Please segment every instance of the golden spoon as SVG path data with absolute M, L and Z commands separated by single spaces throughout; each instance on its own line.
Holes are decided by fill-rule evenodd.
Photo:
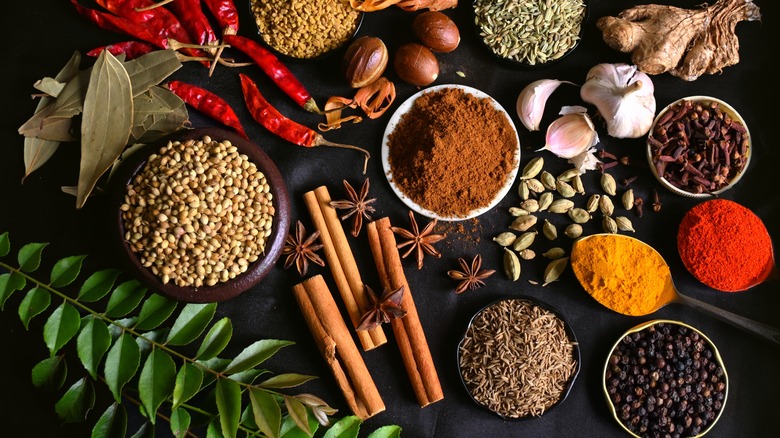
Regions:
M 614 234 L 595 234 L 579 239 L 573 246 L 571 256 L 571 264 L 577 278 L 587 292 L 601 304 L 616 312 L 633 316 L 640 316 L 650 314 L 670 303 L 680 303 L 717 318 L 736 327 L 764 338 L 780 345 L 780 330 L 722 309 L 679 293 L 674 284 L 668 265 L 660 254 L 646 243 L 629 236 Z M 660 278 L 649 277 L 650 273 L 636 269 L 649 264 L 656 268 L 655 272 L 662 273 Z M 633 250 L 620 252 L 614 248 L 628 248 Z M 640 284 L 644 287 L 630 288 L 631 283 Z M 600 269 L 595 265 L 611 267 L 607 270 Z M 628 266 L 634 269 L 617 269 L 621 266 Z M 623 259 L 618 262 L 616 256 Z M 773 272 L 773 267 L 766 272 Z

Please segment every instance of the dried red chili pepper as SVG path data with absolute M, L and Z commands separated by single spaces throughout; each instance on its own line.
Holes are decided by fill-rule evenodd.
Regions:
M 200 45 L 208 45 L 217 41 L 217 37 L 201 7 L 200 0 L 164 0 L 144 7 L 134 9 L 138 12 L 142 12 L 167 5 L 179 21 L 192 40 Z
M 278 86 L 299 105 L 308 111 L 320 114 L 322 113 L 311 95 L 287 67 L 272 53 L 267 49 L 258 43 L 248 38 L 236 35 L 224 35 L 223 42 L 244 53 L 252 59 L 274 82 Z
M 244 138 L 248 139 L 243 127 L 234 111 L 227 102 L 215 94 L 209 91 L 194 85 L 175 80 L 167 83 L 165 87 L 178 96 L 186 103 L 206 115 L 232 128 L 240 134 Z
M 96 57 L 104 50 L 108 50 L 111 54 L 116 56 L 121 54 L 125 55 L 125 60 L 131 60 L 151 52 L 157 49 L 156 47 L 148 43 L 140 41 L 125 41 L 95 48 L 87 52 L 87 56 Z
M 222 28 L 223 35 L 233 35 L 238 32 L 239 26 L 238 13 L 232 0 L 203 0 L 206 6 Z
M 370 153 L 363 149 L 355 146 L 330 142 L 315 131 L 292 120 L 285 117 L 268 102 L 260 92 L 255 82 L 245 74 L 239 74 L 241 80 L 242 90 L 247 107 L 255 120 L 271 132 L 287 141 L 305 147 L 328 146 L 351 149 L 362 152 L 365 156 L 363 173 L 365 175 Z
M 71 0 L 72 5 L 75 7 L 78 13 L 88 19 L 101 28 L 114 32 L 121 33 L 134 37 L 152 44 L 163 49 L 168 49 L 168 43 L 167 39 L 158 35 L 151 33 L 148 28 L 118 16 L 85 7 L 79 4 L 77 0 Z

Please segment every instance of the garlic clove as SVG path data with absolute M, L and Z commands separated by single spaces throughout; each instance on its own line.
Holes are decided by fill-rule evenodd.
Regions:
M 579 155 L 596 145 L 599 141 L 595 128 L 585 108 L 578 106 L 566 106 L 561 109 L 561 117 L 552 122 L 548 127 L 546 135 L 546 145 L 539 150 L 547 150 L 559 157 L 570 159 Z
M 598 168 L 598 164 L 602 162 L 594 154 L 596 150 L 595 147 L 592 147 L 581 153 L 576 156 L 569 159 L 568 162 L 574 165 L 577 170 L 583 175 L 587 170 L 594 170 Z
M 523 89 L 518 97 L 516 105 L 516 110 L 521 123 L 530 131 L 538 131 L 539 127 L 544 111 L 546 103 L 550 95 L 563 83 L 574 85 L 572 82 L 549 79 L 543 79 L 532 82 Z

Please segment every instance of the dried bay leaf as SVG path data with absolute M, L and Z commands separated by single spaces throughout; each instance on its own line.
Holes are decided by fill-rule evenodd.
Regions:
M 39 80 L 32 86 L 36 89 L 52 97 L 57 97 L 67 83 L 59 81 L 57 79 L 49 77 L 44 78 Z
M 81 156 L 76 207 L 81 209 L 99 178 L 106 172 L 121 154 L 128 141 L 133 123 L 133 110 L 132 87 L 129 75 L 123 64 L 107 51 L 102 51 L 92 69 L 84 100 L 84 108 L 81 127 Z
M 59 147 L 59 141 L 45 140 L 32 137 L 25 137 L 24 142 L 24 150 L 25 178 L 49 160 Z M 54 80 L 63 83 L 70 81 L 77 74 L 81 59 L 81 54 L 77 50 L 59 73 L 55 76 Z M 53 98 L 47 97 L 42 97 L 36 108 L 36 115 L 53 102 Z
M 151 87 L 159 84 L 182 66 L 181 62 L 177 58 L 176 51 L 170 50 L 157 50 L 123 63 L 132 83 L 132 96 L 135 97 L 149 90 Z
M 171 91 L 163 87 L 155 85 L 134 98 L 134 115 L 133 120 L 134 124 L 131 131 L 132 140 L 139 143 L 147 143 L 158 139 L 184 128 L 189 121 L 188 113 L 184 101 Z

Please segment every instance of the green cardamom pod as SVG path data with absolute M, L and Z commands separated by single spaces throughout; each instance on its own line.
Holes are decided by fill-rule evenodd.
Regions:
M 503 263 L 506 275 L 510 280 L 515 281 L 519 279 L 521 272 L 521 267 L 520 262 L 517 255 L 512 251 L 504 247 Z
M 530 215 L 519 216 L 510 224 L 509 228 L 513 230 L 523 232 L 527 231 L 536 224 L 537 220 L 536 216 L 529 214 Z
M 520 208 L 521 208 L 529 212 L 529 213 L 533 213 L 539 211 L 539 204 L 537 200 L 535 199 L 529 199 L 524 201 L 520 204 Z
M 546 219 L 544 220 L 543 229 L 543 233 L 545 237 L 549 240 L 555 240 L 557 237 L 557 229 L 554 224 L 553 224 Z
M 535 157 L 529 161 L 524 168 L 521 176 L 521 180 L 526 180 L 531 178 L 535 178 L 541 171 L 544 165 L 544 161 L 543 157 Z
M 565 198 L 569 198 L 573 197 L 576 193 L 575 189 L 568 183 L 564 181 L 558 180 L 556 183 L 556 188 L 558 192 Z
M 509 212 L 511 216 L 516 217 L 522 216 L 530 214 L 528 211 L 518 207 L 509 207 Z
M 625 209 L 627 210 L 631 210 L 634 206 L 634 196 L 633 189 L 628 189 L 623 193 L 622 198 L 622 203 Z
M 613 233 L 611 234 L 617 233 L 618 230 L 616 221 L 611 217 L 609 216 L 604 216 L 602 222 L 602 227 L 604 231 L 604 232 L 609 233 Z
M 525 260 L 531 260 L 535 258 L 536 254 L 533 250 L 532 250 L 528 248 L 523 250 L 518 253 L 519 257 Z
M 601 195 L 597 194 L 593 194 L 588 200 L 586 204 L 586 210 L 590 213 L 592 213 L 596 211 L 599 207 L 599 201 L 601 197 Z
M 537 232 L 527 231 L 520 235 L 515 241 L 513 245 L 513 249 L 518 252 L 523 250 L 531 246 L 535 239 Z
M 493 238 L 493 241 L 497 242 L 501 246 L 505 247 L 513 244 L 517 237 L 514 233 L 510 232 L 503 232 Z
M 583 224 L 589 221 L 591 217 L 589 213 L 585 210 L 581 208 L 572 208 L 567 212 L 569 216 L 575 223 L 579 224 Z
M 606 195 L 600 197 L 599 204 L 599 208 L 602 213 L 607 216 L 611 216 L 614 211 L 614 205 L 610 197 Z
M 572 239 L 576 239 L 582 235 L 583 230 L 582 225 L 574 223 L 576 224 L 572 224 L 568 225 L 564 231 L 564 234 L 568 237 Z
M 579 174 L 572 179 L 571 184 L 575 191 L 580 194 L 585 194 L 585 190 L 584 185 L 582 179 Z
M 549 190 L 556 190 L 556 183 L 555 185 L 556 180 L 554 176 L 549 172 L 547 171 L 543 171 L 540 176 L 541 181 L 544 187 Z
M 569 257 L 563 257 L 551 261 L 545 269 L 544 274 L 544 282 L 541 286 L 545 286 L 550 283 L 558 280 L 568 264 Z
M 553 193 L 549 192 L 543 192 L 539 197 L 538 201 L 538 205 L 539 211 L 543 211 L 545 210 L 550 206 L 554 199 Z
M 566 199 L 558 199 L 553 201 L 550 205 L 547 210 L 553 213 L 565 213 L 572 209 L 574 205 L 573 201 Z
M 526 200 L 530 197 L 530 192 L 527 181 L 521 181 L 519 184 L 518 189 L 518 193 L 521 199 Z
M 631 222 L 627 217 L 623 216 L 619 216 L 615 218 L 616 225 L 618 230 L 622 231 L 635 232 L 635 230 Z
M 537 193 L 541 193 L 545 191 L 545 187 L 544 186 L 538 179 L 534 178 L 530 178 L 530 179 L 525 180 L 529 190 L 532 192 Z
M 554 260 L 554 259 L 558 259 L 564 256 L 565 254 L 565 250 L 559 247 L 554 247 L 549 249 L 549 250 L 542 254 L 543 257 Z
M 601 176 L 600 182 L 603 190 L 608 194 L 612 196 L 616 196 L 616 182 L 614 178 L 611 174 L 605 172 Z
M 579 170 L 575 168 L 574 168 L 566 170 L 562 173 L 556 178 L 558 181 L 562 181 L 567 182 L 571 181 L 572 179 L 580 174 Z

